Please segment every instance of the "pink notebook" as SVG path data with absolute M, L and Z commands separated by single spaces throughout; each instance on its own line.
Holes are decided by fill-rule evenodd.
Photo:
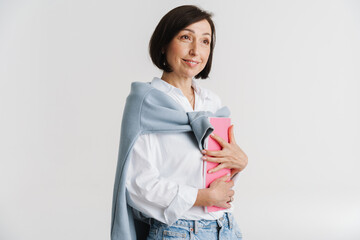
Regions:
M 231 125 L 231 119 L 229 118 L 223 118 L 209 117 L 209 120 L 214 129 L 213 133 L 219 136 L 229 142 L 228 130 Z M 218 164 L 219 163 L 207 162 L 209 161 L 204 161 L 204 184 L 207 189 L 211 183 L 216 179 L 221 177 L 231 172 L 231 170 L 229 169 L 222 169 L 216 172 L 212 173 L 208 173 L 209 170 L 215 168 Z M 206 141 L 205 144 L 205 148 L 209 150 L 221 150 L 221 146 L 217 143 L 218 142 L 209 136 Z M 216 207 L 217 206 L 213 206 L 209 207 L 205 207 L 205 211 L 208 212 L 212 212 L 222 210 L 224 210 L 224 208 Z

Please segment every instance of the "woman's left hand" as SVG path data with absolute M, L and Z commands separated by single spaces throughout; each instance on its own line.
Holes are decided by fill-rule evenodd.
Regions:
M 202 150 L 202 154 L 207 155 L 202 157 L 202 159 L 207 161 L 219 163 L 219 165 L 208 172 L 210 173 L 215 172 L 221 170 L 219 169 L 227 168 L 231 169 L 231 178 L 237 173 L 243 170 L 247 165 L 248 161 L 248 157 L 236 143 L 233 129 L 234 125 L 229 126 L 229 143 L 220 137 L 215 134 L 209 135 L 219 143 L 223 150 L 216 151 Z

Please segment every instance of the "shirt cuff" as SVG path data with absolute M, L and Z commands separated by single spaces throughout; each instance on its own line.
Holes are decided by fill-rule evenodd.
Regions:
M 197 197 L 198 189 L 196 188 L 184 185 L 179 185 L 178 192 L 174 199 L 173 200 L 170 204 L 165 210 L 164 212 L 164 216 L 166 221 L 166 224 L 171 225 L 176 222 L 180 217 L 194 205 Z

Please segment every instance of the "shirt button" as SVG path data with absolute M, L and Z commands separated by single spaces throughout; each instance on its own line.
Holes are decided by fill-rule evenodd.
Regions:
M 224 218 L 222 217 L 218 220 L 222 221 Z

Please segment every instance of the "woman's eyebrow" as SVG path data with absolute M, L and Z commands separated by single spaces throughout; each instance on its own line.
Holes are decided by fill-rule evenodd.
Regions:
M 190 29 L 184 28 L 186 29 L 182 29 L 188 31 L 189 31 L 195 34 L 195 31 L 194 31 Z M 211 36 L 210 33 L 204 33 L 201 35 L 207 35 Z

